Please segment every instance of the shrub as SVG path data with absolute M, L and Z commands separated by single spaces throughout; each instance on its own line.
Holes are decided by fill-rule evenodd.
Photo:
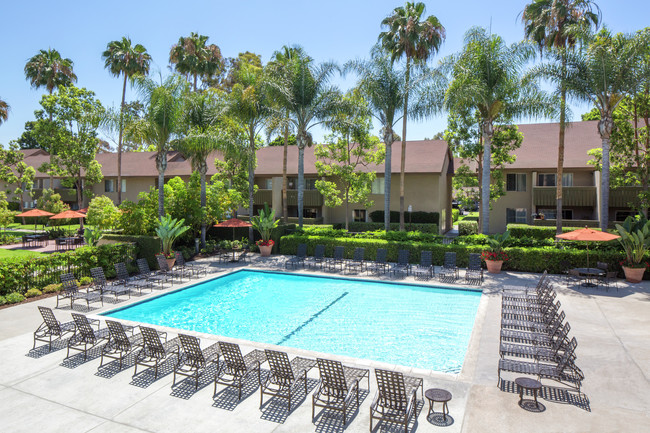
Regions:
M 136 243 L 136 252 L 137 258 L 145 258 L 148 262 L 149 266 L 153 269 L 157 268 L 157 261 L 156 263 L 155 255 L 159 254 L 161 250 L 161 246 L 159 238 L 152 236 L 120 235 L 118 234 L 104 234 L 99 243 L 100 245 L 107 244 L 112 244 L 120 242 L 129 243 Z
M 508 224 L 506 229 L 510 231 L 512 237 L 515 238 L 527 237 L 537 239 L 555 239 L 556 231 L 556 226 L 541 226 L 522 224 Z M 562 229 L 563 233 L 573 231 L 584 227 L 563 227 Z
M 5 297 L 4 296 L 0 296 L 0 306 L 7 304 L 7 301 Z
M 118 209 L 110 198 L 103 196 L 95 196 L 89 204 L 86 219 L 87 223 L 92 226 L 101 231 L 107 230 L 113 228 L 117 223 L 120 213 Z
M 78 284 L 82 286 L 91 285 L 93 282 L 94 281 L 92 277 L 86 276 L 79 278 Z
M 434 224 L 439 225 L 439 212 L 429 212 L 417 211 L 412 213 L 405 212 L 405 220 L 411 223 L 430 224 Z M 370 218 L 373 222 L 380 223 L 384 222 L 384 210 L 377 210 L 370 213 Z M 399 211 L 390 211 L 390 223 L 399 223 Z
M 474 235 L 478 234 L 478 223 L 475 221 L 470 221 L 466 220 L 459 221 L 458 224 L 459 235 L 462 236 L 470 235 Z
M 31 288 L 26 291 L 24 296 L 27 298 L 30 298 L 42 295 L 43 293 L 39 290 L 35 288 Z
M 14 292 L 10 293 L 5 297 L 8 304 L 18 303 L 21 302 L 25 300 L 25 297 L 21 294 L 17 292 Z
M 460 210 L 458 209 L 452 209 L 452 220 L 454 223 L 458 221 L 460 216 Z
M 45 293 L 54 293 L 59 292 L 62 288 L 62 284 L 58 283 L 59 284 L 54 283 L 56 284 L 50 284 L 44 287 L 43 286 L 42 292 Z

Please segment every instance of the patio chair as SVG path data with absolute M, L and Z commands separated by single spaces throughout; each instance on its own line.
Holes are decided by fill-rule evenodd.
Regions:
M 109 331 L 109 342 L 103 347 L 100 365 L 98 369 L 102 367 L 105 357 L 119 361 L 119 370 L 122 370 L 123 360 L 129 355 L 133 353 L 136 349 L 141 347 L 143 342 L 141 333 L 134 334 L 134 327 L 125 328 L 120 322 L 106 319 L 105 321 Z M 129 337 L 126 332 L 127 330 L 132 334 Z
M 577 347 L 577 341 L 574 336 L 572 339 L 565 338 L 558 338 L 550 340 L 550 345 L 545 345 L 510 343 L 505 342 L 500 343 L 499 351 L 501 358 L 506 357 L 533 358 L 540 361 L 557 362 L 562 352 L 570 351 L 574 354 Z
M 367 263 L 366 268 L 367 273 L 374 273 L 378 274 L 380 273 L 385 274 L 389 270 L 389 266 L 386 260 L 387 258 L 387 249 L 383 248 L 378 248 L 376 254 L 376 258 L 374 262 Z
M 70 357 L 70 351 L 73 350 L 83 352 L 84 356 L 84 360 L 86 360 L 88 351 L 98 346 L 107 342 L 109 338 L 109 332 L 107 328 L 99 328 L 96 330 L 92 328 L 91 324 L 84 314 L 72 313 L 72 316 L 75 324 L 76 330 L 73 336 L 68 341 L 66 360 Z
M 607 292 L 611 286 L 614 286 L 618 292 L 617 279 L 617 271 L 609 271 L 604 274 L 606 275 L 599 276 L 597 281 L 599 286 L 605 287 Z
M 500 342 L 506 341 L 524 344 L 532 344 L 532 345 L 549 347 L 553 345 L 556 339 L 568 341 L 568 334 L 571 329 L 569 322 L 562 323 L 557 322 L 545 332 L 534 332 L 504 329 L 500 330 Z
M 39 311 L 43 319 L 43 323 L 36 330 L 33 335 L 34 339 L 33 349 L 35 349 L 37 340 L 48 343 L 49 347 L 48 351 L 51 351 L 53 342 L 65 337 L 66 335 L 74 333 L 76 329 L 73 321 L 68 322 L 61 324 L 55 317 L 52 310 L 50 308 L 42 306 L 38 306 Z
M 607 272 L 609 269 L 609 264 L 605 262 L 597 262 L 596 268 L 603 270 Z
M 303 269 L 305 266 L 305 262 L 307 251 L 307 245 L 303 243 L 300 243 L 297 248 L 296 255 L 288 259 L 285 263 L 285 269 L 290 267 L 295 268 L 299 265 L 302 265 Z
M 481 255 L 477 253 L 470 253 L 468 267 L 465 274 L 465 279 L 467 283 L 471 283 L 472 281 L 476 281 L 480 285 L 484 280 Z
M 117 302 L 119 295 L 123 294 L 127 294 L 130 299 L 130 289 L 126 285 L 122 284 L 109 283 L 106 279 L 103 268 L 99 267 L 95 267 L 90 270 L 93 280 L 93 284 L 96 289 L 104 296 L 105 292 L 112 293 Z
M 410 256 L 410 252 L 407 250 L 398 250 L 398 259 L 397 263 L 393 264 L 390 270 L 394 276 L 398 272 L 402 274 L 405 273 L 407 277 L 411 269 L 411 266 L 409 262 Z
M 200 340 L 196 337 L 179 333 L 179 337 L 181 344 L 181 350 L 174 370 L 172 388 L 176 383 L 176 375 L 178 375 L 195 378 L 195 390 L 198 389 L 199 378 L 210 364 L 217 363 L 220 355 L 219 345 L 215 343 L 202 350 L 200 346 Z
M 237 261 L 240 262 L 246 263 L 250 263 L 250 254 L 251 254 L 250 250 L 250 246 L 247 244 L 243 246 L 243 250 L 242 251 L 237 258 Z M 304 264 L 303 262 L 303 266 L 304 268 Z
M 422 386 L 422 379 L 414 378 L 408 378 L 399 372 L 375 369 L 375 373 L 377 381 L 378 390 L 370 407 L 370 430 L 372 433 L 373 427 L 373 418 L 382 421 L 387 421 L 403 425 L 405 433 L 408 433 L 408 424 L 410 417 L 416 415 L 417 397 L 417 388 Z
M 328 270 L 336 270 L 337 266 L 342 272 L 345 261 L 345 257 L 344 259 L 345 250 L 344 246 L 336 246 L 334 249 L 334 253 L 332 257 L 326 259 L 326 263 Z
M 160 288 L 164 288 L 164 283 L 168 281 L 173 285 L 173 280 L 170 275 L 165 274 L 158 271 L 152 271 L 149 266 L 147 261 L 144 257 L 136 260 L 137 265 L 139 270 L 137 277 L 153 284 L 160 284 Z
M 314 252 L 314 256 L 308 259 L 307 262 L 308 266 L 315 268 L 318 264 L 322 270 L 325 260 L 325 246 L 321 244 L 315 246 Z
M 219 341 L 219 348 L 224 359 L 224 362 L 219 364 L 218 370 L 215 376 L 215 383 L 213 396 L 217 395 L 217 385 L 220 384 L 228 386 L 233 386 L 238 388 L 238 399 L 241 400 L 243 387 L 243 381 L 247 378 L 249 374 L 256 372 L 258 385 L 260 382 L 260 367 L 262 363 L 266 362 L 266 353 L 262 350 L 256 349 L 243 356 L 240 348 L 237 344 Z
M 166 258 L 163 254 L 159 254 L 155 256 L 159 267 L 159 272 L 164 275 L 170 276 L 172 283 L 174 278 L 178 277 L 179 282 L 182 283 L 184 274 L 182 270 L 178 270 L 174 268 L 170 268 L 167 262 Z
M 558 300 L 557 302 L 539 306 L 530 306 L 527 309 L 513 308 L 502 306 L 502 318 L 535 321 L 544 321 L 545 318 L 550 315 L 556 314 L 561 306 L 561 302 Z
M 163 363 L 170 357 L 174 355 L 179 356 L 180 348 L 179 346 L 180 342 L 178 338 L 167 341 L 167 334 L 161 331 L 157 331 L 156 329 L 139 325 L 140 331 L 143 337 L 143 348 L 137 353 L 135 363 L 133 376 L 137 376 L 137 371 L 138 365 L 144 366 L 148 368 L 154 368 L 154 379 L 158 378 L 157 377 L 159 366 Z
M 538 321 L 519 319 L 506 319 L 502 318 L 501 325 L 502 328 L 514 329 L 532 332 L 548 332 L 549 329 L 554 327 L 557 322 L 563 322 L 565 318 L 565 312 L 563 311 L 558 315 L 552 315 L 545 317 L 543 321 Z
M 307 372 L 316 365 L 316 361 L 301 357 L 294 357 L 290 362 L 287 353 L 266 349 L 265 352 L 270 369 L 270 373 L 265 377 L 264 381 L 260 380 L 260 409 L 263 405 L 263 398 L 264 394 L 287 399 L 288 403 L 288 411 L 291 412 L 291 401 L 292 391 L 294 387 L 298 382 L 303 381 L 305 394 L 306 396 L 308 391 Z
M 153 282 L 143 278 L 131 277 L 128 272 L 125 262 L 114 263 L 117 277 L 117 282 L 126 287 L 131 288 L 138 289 L 141 295 L 143 289 L 148 289 L 153 291 Z
M 201 262 L 194 260 L 190 262 L 185 261 L 183 255 L 176 251 L 176 256 L 177 260 L 176 263 L 181 265 L 181 266 L 190 270 L 194 272 L 195 274 L 200 276 L 201 274 L 206 275 L 210 269 L 209 263 Z
M 511 308 L 529 309 L 534 308 L 538 308 L 543 305 L 547 305 L 553 302 L 557 295 L 557 293 L 553 287 L 549 286 L 548 288 L 541 289 L 538 291 L 530 293 L 525 293 L 518 295 L 502 295 L 502 307 Z
M 456 281 L 459 277 L 459 270 L 456 264 L 456 252 L 445 252 L 444 258 L 444 262 L 439 275 L 440 280 L 449 280 Z
M 581 284 L 585 278 L 583 277 L 577 269 L 570 269 L 567 271 L 566 282 L 567 287 L 570 287 L 572 285 Z
M 365 247 L 357 247 L 354 251 L 353 258 L 347 261 L 346 266 L 347 271 L 354 270 L 358 269 L 362 273 L 366 265 L 365 258 Z
M 70 308 L 73 309 L 74 300 L 85 300 L 89 309 L 89 302 L 95 302 L 100 301 L 103 307 L 103 298 L 101 294 L 95 291 L 80 290 L 78 286 L 75 278 L 72 273 L 65 273 L 60 275 L 60 279 L 62 284 L 62 291 L 57 296 L 57 304 L 55 308 L 59 308 L 59 301 L 63 299 L 70 299 Z
M 192 268 L 187 266 L 182 253 L 175 251 L 175 262 L 174 269 L 180 271 L 182 276 L 186 276 L 190 279 L 195 277 L 199 277 L 200 270 L 197 268 Z M 206 274 L 204 269 L 203 271 L 204 275 Z
M 315 408 L 319 407 L 341 411 L 343 415 L 343 421 L 344 427 L 347 423 L 347 413 L 354 398 L 356 401 L 356 407 L 359 408 L 359 383 L 362 378 L 367 378 L 369 387 L 370 374 L 368 369 L 361 369 L 344 366 L 341 362 L 333 360 L 318 358 L 317 361 L 319 369 L 320 378 L 320 382 L 316 390 L 312 395 L 312 423 L 315 417 Z
M 432 262 L 432 251 L 421 251 L 420 258 L 420 263 L 416 267 L 412 268 L 412 274 L 414 275 L 415 279 L 426 280 L 433 278 L 434 274 L 434 268 Z

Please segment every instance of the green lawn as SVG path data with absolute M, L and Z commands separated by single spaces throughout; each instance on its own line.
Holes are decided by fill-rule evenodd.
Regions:
M 16 230 L 34 230 L 34 224 L 21 224 L 13 223 L 8 226 L 9 229 Z M 77 222 L 77 224 L 64 225 L 52 226 L 46 226 L 45 229 L 48 230 L 54 228 L 62 228 L 66 230 L 78 230 L 80 226 Z M 43 230 L 43 225 L 37 223 L 36 230 Z M 85 224 L 84 227 L 92 228 L 92 225 Z
M 479 216 L 479 212 L 470 212 L 467 214 L 459 216 L 459 220 L 457 221 L 461 221 L 466 218 L 471 217 L 478 218 Z
M 0 260 L 8 258 L 24 257 L 29 256 L 39 256 L 43 255 L 42 253 L 25 250 L 9 250 L 0 248 Z

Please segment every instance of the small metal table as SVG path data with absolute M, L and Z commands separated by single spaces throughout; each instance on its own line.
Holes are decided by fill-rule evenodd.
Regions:
M 452 399 L 452 394 L 448 391 L 443 389 L 434 388 L 425 390 L 425 396 L 429 402 L 429 408 L 428 412 L 427 417 L 435 412 L 433 408 L 435 402 L 443 402 L 442 410 L 443 418 L 445 422 L 447 420 L 446 416 L 449 412 L 447 403 Z
M 515 379 L 515 383 L 519 388 L 519 397 L 520 395 L 519 404 L 521 405 L 523 398 L 523 394 L 524 390 L 532 390 L 536 407 L 539 408 L 539 404 L 537 400 L 537 395 L 539 390 L 541 390 L 542 384 L 538 381 L 534 379 L 524 377 L 520 377 Z
M 606 273 L 603 269 L 597 268 L 576 268 L 575 270 L 582 276 L 586 276 L 586 281 L 582 285 L 586 287 L 597 287 L 597 284 L 593 283 L 592 280 L 595 277 L 601 276 Z

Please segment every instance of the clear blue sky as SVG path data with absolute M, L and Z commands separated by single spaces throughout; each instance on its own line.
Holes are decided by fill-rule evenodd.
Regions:
M 73 59 L 79 86 L 93 90 L 105 106 L 119 105 L 122 81 L 111 76 L 104 68 L 101 54 L 109 41 L 128 35 L 134 42 L 143 44 L 154 58 L 153 70 L 168 74 L 168 56 L 171 45 L 192 31 L 207 35 L 220 47 L 224 56 L 232 57 L 243 51 L 252 51 L 262 55 L 263 62 L 267 62 L 274 51 L 286 44 L 299 44 L 317 61 L 333 60 L 341 64 L 350 59 L 367 57 L 371 47 L 376 41 L 382 19 L 403 2 L 395 0 L 341 1 L 278 0 L 198 1 L 184 2 L 161 0 L 155 2 L 118 0 L 103 2 L 70 0 L 62 2 L 38 1 L 7 1 L 0 7 L 6 43 L 0 45 L 0 97 L 11 105 L 10 119 L 0 126 L 0 143 L 5 145 L 22 133 L 25 122 L 33 119 L 33 111 L 38 108 L 42 90 L 33 90 L 25 79 L 23 69 L 26 61 L 40 49 L 55 48 L 64 56 Z M 463 0 L 458 1 L 426 1 L 427 14 L 435 14 L 446 28 L 447 38 L 439 54 L 432 62 L 461 49 L 464 31 L 475 25 L 488 27 L 511 43 L 523 38 L 523 29 L 518 17 L 527 0 Z M 614 31 L 631 32 L 647 26 L 647 0 L 600 0 L 599 4 L 603 14 L 603 22 Z M 441 115 L 420 123 L 409 122 L 407 139 L 423 139 L 445 129 L 446 117 Z M 345 79 L 338 78 L 334 81 L 345 90 L 354 85 L 354 77 L 350 76 Z M 573 105 L 577 117 L 589 107 Z M 322 139 L 322 131 L 316 131 L 315 139 Z M 127 89 L 127 99 L 136 97 Z

